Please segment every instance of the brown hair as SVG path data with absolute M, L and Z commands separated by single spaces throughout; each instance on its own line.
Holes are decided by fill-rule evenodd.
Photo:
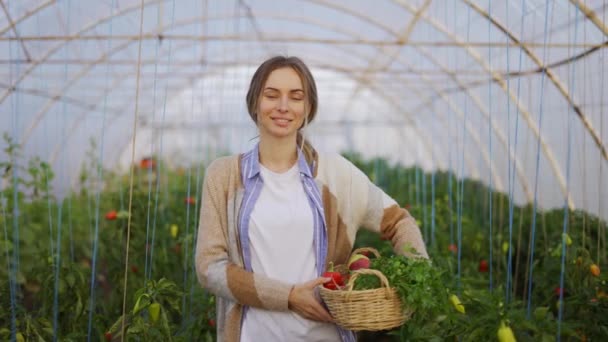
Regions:
M 316 84 L 311 72 L 303 61 L 297 57 L 276 56 L 267 60 L 260 65 L 252 77 L 249 89 L 246 97 L 246 101 L 249 114 L 253 121 L 257 124 L 257 115 L 256 113 L 263 88 L 269 76 L 274 70 L 287 67 L 293 69 L 299 76 L 302 82 L 306 99 L 305 104 L 305 111 L 307 111 L 303 125 L 300 129 L 313 121 L 316 115 L 318 104 L 318 100 Z M 312 145 L 304 138 L 300 130 L 298 130 L 297 137 L 297 144 L 302 147 L 305 156 L 309 164 L 312 162 L 315 157 L 316 152 Z

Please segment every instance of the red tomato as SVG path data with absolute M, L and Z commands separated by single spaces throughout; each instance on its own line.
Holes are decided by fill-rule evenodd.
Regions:
M 115 220 L 117 217 L 117 212 L 116 210 L 112 210 L 108 212 L 107 212 L 105 216 L 106 219 L 109 220 Z
M 454 244 L 450 244 L 448 249 L 449 249 L 450 252 L 457 253 L 458 251 L 458 247 Z
M 186 197 L 184 201 L 187 204 L 192 205 L 196 203 L 196 199 L 193 197 Z
M 563 295 L 565 294 L 564 288 L 563 290 L 561 287 L 557 287 L 554 289 L 554 293 L 556 297 L 560 297 L 558 296 Z
M 143 158 L 140 162 L 140 167 L 143 169 L 151 169 L 155 167 L 155 161 L 153 158 L 147 157 L 148 158 Z

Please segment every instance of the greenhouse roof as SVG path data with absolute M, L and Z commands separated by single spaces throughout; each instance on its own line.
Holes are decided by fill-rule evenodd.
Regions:
M 147 155 L 157 155 L 174 166 L 209 160 L 219 154 L 246 151 L 255 140 L 257 132 L 246 111 L 244 96 L 255 68 L 266 58 L 277 54 L 299 56 L 313 69 L 320 95 L 319 115 L 306 134 L 320 151 L 356 151 L 367 157 L 380 157 L 407 165 L 418 165 L 427 171 L 451 170 L 459 176 L 482 180 L 498 191 L 511 192 L 519 203 L 532 202 L 536 196 L 543 207 L 568 205 L 607 216 L 608 183 L 606 179 L 608 130 L 606 49 L 608 45 L 607 1 L 545 1 L 435 0 L 334 1 L 324 0 L 296 1 L 245 0 L 223 1 L 173 0 L 108 0 L 102 1 L 0 0 L 0 128 L 14 141 L 22 145 L 24 157 L 39 156 L 56 170 L 58 191 L 76 184 L 80 167 L 93 153 L 106 168 L 121 170 Z

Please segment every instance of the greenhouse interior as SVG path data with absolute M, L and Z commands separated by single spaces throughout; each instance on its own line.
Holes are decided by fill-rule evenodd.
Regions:
M 15 341 L 608 341 L 608 275 L 607 234 L 608 204 L 608 1 L 604 0 L 225 0 L 0 0 L 0 175 L 0 340 Z

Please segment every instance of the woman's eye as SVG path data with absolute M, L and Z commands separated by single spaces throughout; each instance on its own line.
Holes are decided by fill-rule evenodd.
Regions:
M 275 95 L 269 94 L 266 94 L 265 97 L 269 99 L 274 99 L 279 98 Z

